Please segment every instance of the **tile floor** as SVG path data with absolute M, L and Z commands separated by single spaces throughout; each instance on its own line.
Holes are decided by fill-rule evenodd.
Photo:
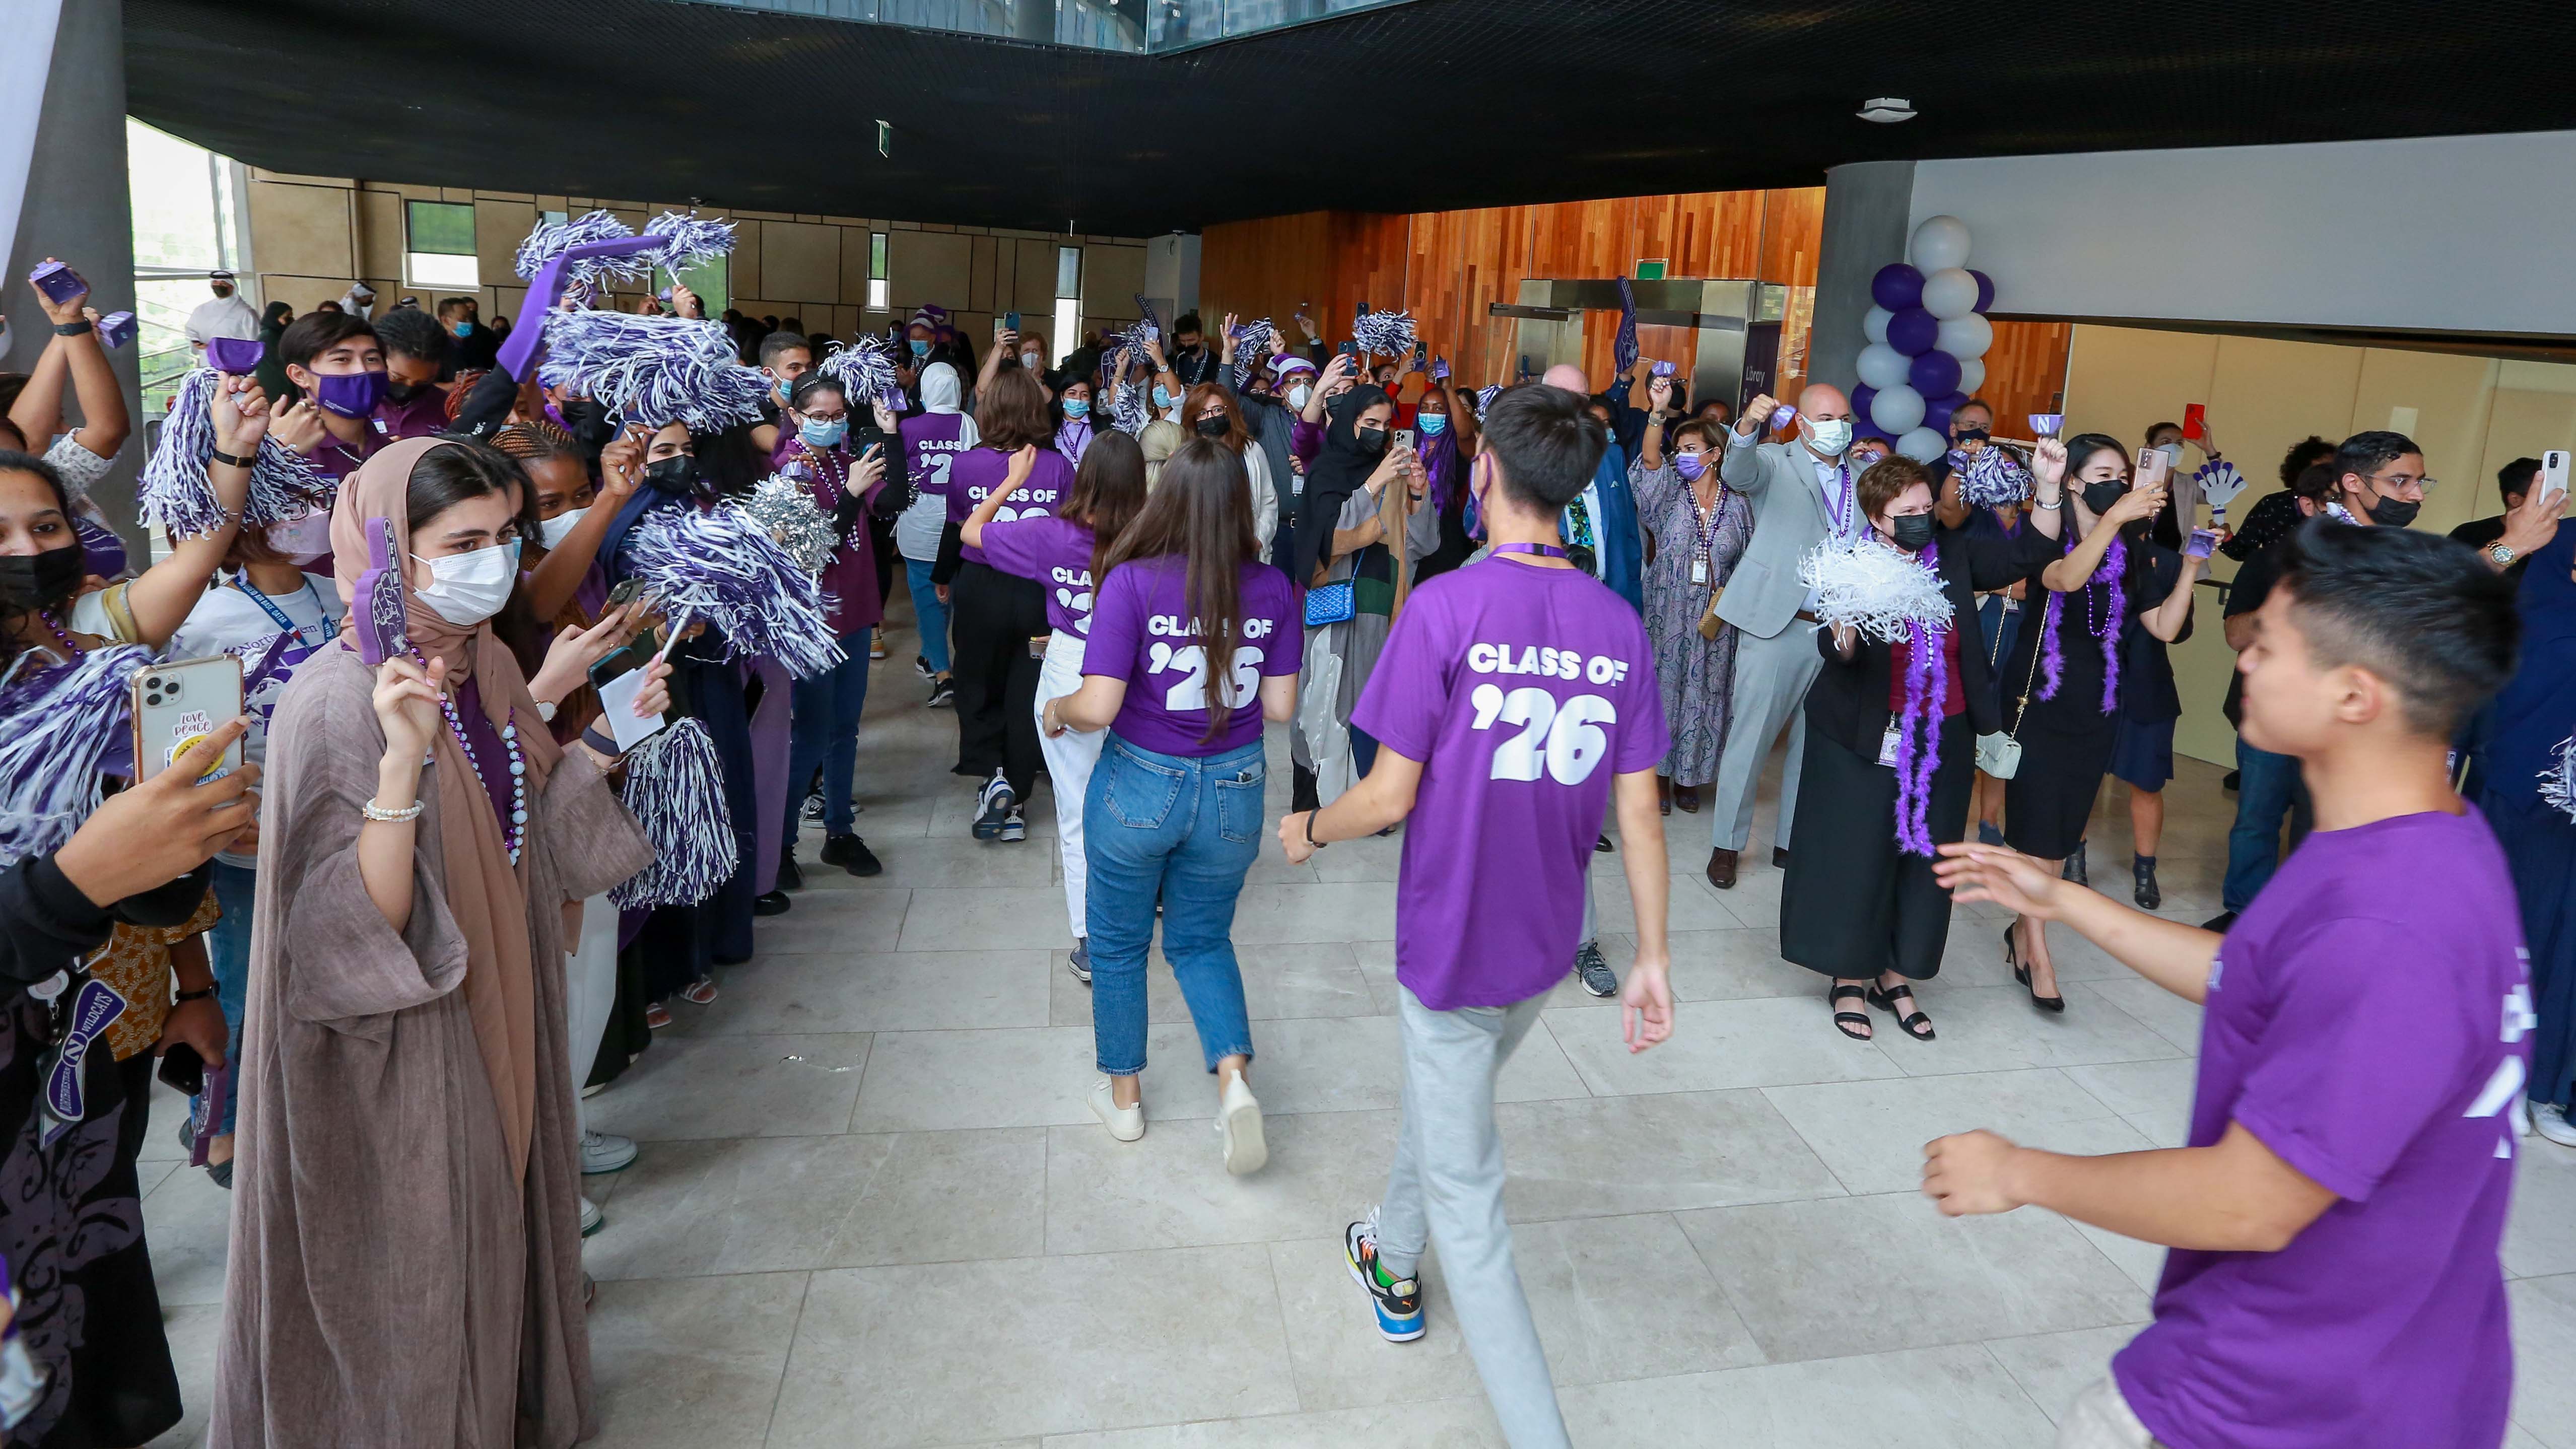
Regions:
M 1377 1199 L 1396 1124 L 1392 946 L 1398 839 L 1346 842 L 1295 868 L 1265 845 L 1237 919 L 1273 1161 L 1251 1179 L 1223 1174 L 1191 1028 L 1166 970 L 1153 982 L 1147 1137 L 1117 1145 L 1086 1114 L 1092 1048 L 1086 988 L 1071 979 L 1050 799 L 1017 847 L 971 841 L 967 782 L 953 778 L 954 716 L 923 709 L 906 632 L 876 674 L 861 750 L 862 829 L 887 869 L 867 882 L 813 865 L 789 915 L 760 923 L 760 958 L 723 974 L 721 1000 L 681 1014 L 623 1081 L 590 1102 L 593 1124 L 643 1142 L 634 1167 L 591 1184 L 609 1219 L 585 1255 L 601 1286 L 591 1325 L 606 1445 L 1258 1449 L 1379 1444 L 1457 1449 L 1501 1445 L 1429 1260 L 1427 1338 L 1384 1344 L 1338 1258 L 1341 1227 Z M 1951 1222 L 1914 1194 L 1922 1141 L 1979 1124 L 2046 1148 L 2103 1153 L 2182 1141 L 2198 1014 L 2075 940 L 2056 944 L 2070 1011 L 2038 1015 L 2001 966 L 1996 912 L 1962 907 L 1943 975 L 1920 994 L 1940 1040 L 1850 1043 L 1831 1032 L 1817 977 L 1775 956 L 1778 889 L 1766 800 L 1738 889 L 1706 885 L 1707 814 L 1669 817 L 1678 1035 L 1641 1058 L 1622 1051 L 1615 1009 L 1565 985 L 1501 1082 L 1516 1252 L 1575 1441 L 1589 1449 L 1725 1443 L 1738 1449 L 2040 1449 L 2055 1417 L 2145 1317 L 2161 1251 L 2040 1212 Z M 2506 1260 L 2524 1363 L 2513 1445 L 2576 1449 L 2576 1381 L 2541 1368 L 2576 1352 L 2576 1154 L 2529 1138 Z M 144 1165 L 148 1229 L 192 1417 L 160 1444 L 197 1442 L 220 1308 L 226 1199 L 156 1131 Z M 2231 803 L 2211 766 L 2182 761 L 2162 854 L 2167 916 L 2195 922 L 2214 913 Z M 2125 889 L 2128 828 L 2118 786 L 2093 834 L 2095 879 Z M 1594 858 L 1611 962 L 1632 956 L 1620 855 Z M 1285 742 L 1273 731 L 1273 806 L 1287 802 Z

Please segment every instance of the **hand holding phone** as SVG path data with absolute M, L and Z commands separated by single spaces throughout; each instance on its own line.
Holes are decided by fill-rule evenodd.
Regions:
M 137 674 L 131 687 L 136 780 L 149 781 L 210 740 L 221 724 L 240 717 L 243 711 L 242 666 L 239 657 L 228 654 L 148 667 Z M 242 748 L 238 735 L 211 754 L 202 754 L 189 762 L 196 780 L 214 779 L 242 765 Z
M 2169 473 L 2170 459 L 2160 448 L 2142 447 L 2137 451 L 2133 489 L 2164 488 Z

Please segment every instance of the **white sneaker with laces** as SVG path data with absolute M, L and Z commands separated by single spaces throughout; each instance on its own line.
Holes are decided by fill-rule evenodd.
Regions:
M 638 1155 L 638 1149 L 632 1138 L 586 1130 L 583 1136 L 581 1152 L 583 1175 L 597 1175 L 619 1171 L 632 1163 Z
M 2554 1143 L 2569 1147 L 2576 1147 L 2576 1124 L 2569 1121 L 2566 1109 L 2553 1104 L 2533 1106 L 2530 1113 L 2531 1126 L 2537 1134 Z
M 586 1237 L 596 1233 L 604 1226 L 604 1214 L 601 1208 L 585 1196 L 580 1199 L 580 1216 L 579 1220 L 581 1236 Z
M 1232 1175 L 1248 1175 L 1266 1165 L 1267 1152 L 1260 1106 L 1244 1079 L 1238 1074 L 1227 1080 L 1215 1126 L 1221 1137 L 1226 1169 Z
M 1138 1106 L 1122 1108 L 1116 1105 L 1110 1078 L 1098 1078 L 1088 1098 L 1090 1108 L 1117 1141 L 1133 1143 L 1145 1134 L 1145 1121 L 1140 1099 Z

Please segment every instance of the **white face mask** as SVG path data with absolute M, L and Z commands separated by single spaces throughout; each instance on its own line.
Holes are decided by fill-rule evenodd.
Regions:
M 1807 420 L 1810 431 L 1810 446 L 1820 455 L 1828 458 L 1841 456 L 1848 450 L 1854 435 L 1854 426 L 1848 418 L 1827 420 Z
M 2182 445 L 2178 442 L 2168 442 L 2157 446 L 2157 450 L 2165 454 L 2170 465 L 2178 465 L 2182 455 Z
M 515 539 L 498 546 L 430 559 L 411 556 L 431 569 L 432 583 L 415 591 L 420 602 L 450 624 L 469 628 L 491 617 L 504 605 L 517 581 L 520 545 Z
M 1311 389 L 1303 384 L 1292 389 L 1289 394 L 1290 405 L 1301 412 L 1309 401 L 1311 394 Z
M 539 533 L 542 544 L 549 550 L 560 547 L 573 528 L 589 512 L 588 507 L 568 510 L 552 519 L 540 520 Z
M 300 518 L 274 524 L 267 531 L 267 540 L 272 548 L 293 560 L 331 552 L 330 531 L 330 515 L 326 512 L 315 512 Z
M 1031 371 L 1043 371 L 1045 360 L 1040 352 L 1032 350 L 1020 353 L 1020 360 L 1024 368 Z

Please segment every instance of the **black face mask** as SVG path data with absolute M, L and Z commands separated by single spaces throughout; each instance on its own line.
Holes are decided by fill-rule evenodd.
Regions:
M 67 601 L 83 580 L 86 565 L 84 551 L 78 546 L 66 546 L 28 555 L 0 556 L 0 606 L 26 610 L 55 609 Z
M 674 496 L 688 496 L 698 491 L 697 461 L 689 455 L 681 454 L 651 462 L 644 470 L 644 481 L 658 492 Z
M 592 456 L 614 438 L 616 430 L 613 418 L 592 398 L 567 398 L 556 406 L 574 440 Z
M 1890 522 L 1894 542 L 1900 548 L 1909 552 L 1918 552 L 1931 543 L 1934 532 L 1934 517 L 1930 514 L 1914 514 L 1891 517 Z
M 1358 449 L 1364 453 L 1374 454 L 1383 452 L 1389 435 L 1384 428 L 1360 428 L 1355 430 L 1355 438 Z
M 397 405 L 406 404 L 423 390 L 421 386 L 389 378 L 384 386 L 385 401 Z
M 1211 439 L 1223 439 L 1231 433 L 1231 419 L 1223 414 L 1196 419 L 1195 428 L 1199 436 Z
M 2366 511 L 2376 525 L 2404 529 L 2413 522 L 2420 512 L 2421 503 L 2392 497 L 2383 497 L 2371 503 Z
M 2113 479 L 2083 484 L 2082 495 L 2085 506 L 2098 517 L 2108 512 L 2129 490 L 2125 480 Z

